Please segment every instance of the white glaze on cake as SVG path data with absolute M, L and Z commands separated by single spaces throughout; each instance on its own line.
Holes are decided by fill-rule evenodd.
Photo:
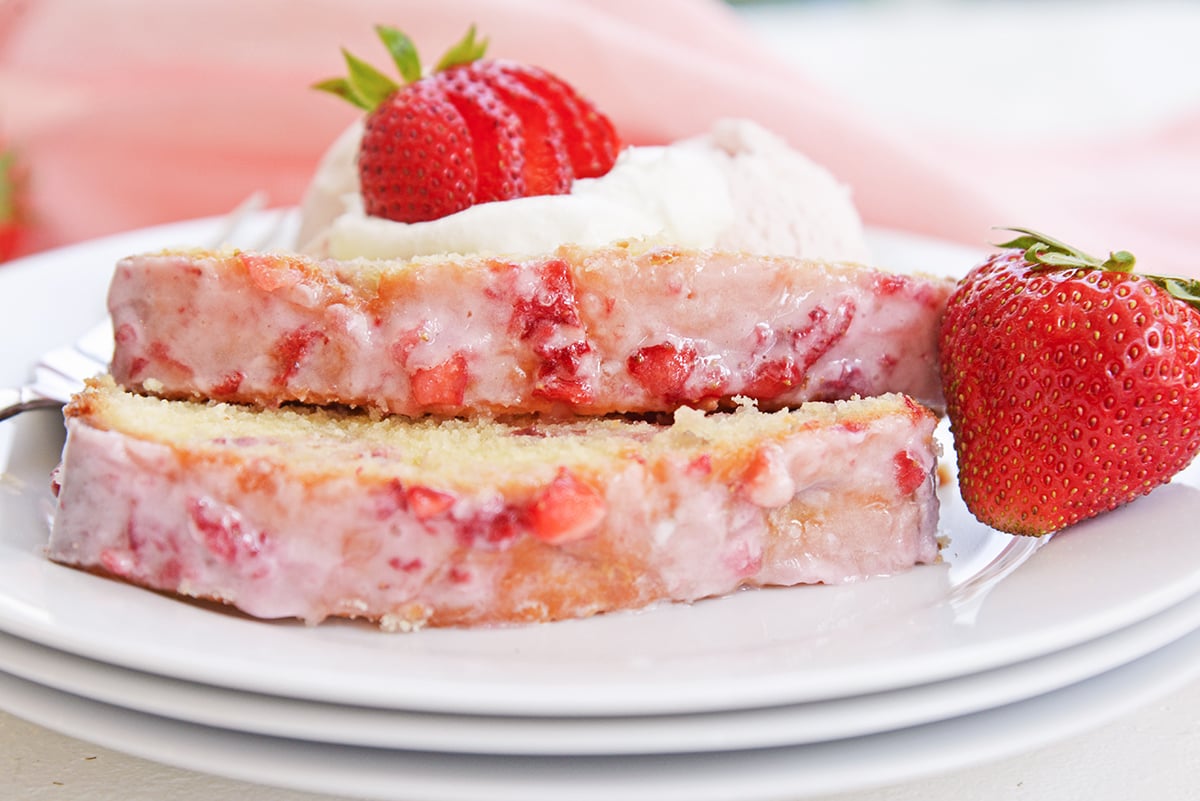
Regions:
M 427 625 L 479 625 L 580 617 L 664 601 L 692 601 L 749 586 L 844 582 L 902 570 L 937 559 L 934 418 L 927 410 L 900 396 L 807 406 L 795 412 L 707 415 L 684 408 L 670 427 L 623 421 L 533 422 L 518 426 L 483 421 L 413 422 L 315 410 L 252 411 L 228 405 L 167 401 L 129 395 L 102 381 L 74 401 L 68 412 L 68 441 L 59 475 L 58 507 L 48 548 L 49 558 L 148 587 L 223 602 L 262 618 L 297 617 L 313 624 L 329 616 L 362 617 L 400 630 Z
M 130 257 L 118 264 L 108 299 L 117 341 L 112 373 L 124 385 L 177 398 L 204 397 L 274 406 L 284 402 L 340 403 L 406 415 L 543 412 L 591 415 L 615 412 L 671 411 L 682 404 L 710 407 L 744 395 L 771 409 L 810 400 L 901 392 L 936 407 L 942 402 L 936 359 L 937 324 L 954 282 L 947 279 L 893 274 L 857 266 L 719 252 L 613 247 L 598 249 L 563 248 L 553 255 L 520 260 L 485 257 L 429 258 L 409 262 L 323 261 L 282 254 L 179 252 Z

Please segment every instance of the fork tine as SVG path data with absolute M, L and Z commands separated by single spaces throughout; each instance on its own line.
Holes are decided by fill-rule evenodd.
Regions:
M 65 403 L 74 395 L 84 388 L 83 378 L 72 376 L 65 376 L 58 372 L 39 365 L 34 372 L 34 380 L 30 388 L 33 393 L 47 399 L 55 400 L 61 404 Z
M 93 361 L 107 365 L 111 358 L 114 346 L 111 322 L 107 318 L 84 334 L 75 344 L 75 349 Z
M 214 248 L 232 244 L 238 229 L 243 227 L 247 221 L 265 209 L 267 201 L 267 194 L 262 191 L 256 191 L 247 197 L 225 216 L 221 227 L 211 243 Z
M 91 377 L 106 369 L 108 361 L 107 357 L 102 361 L 89 357 L 73 347 L 64 347 L 55 349 L 44 354 L 38 366 L 66 378 L 78 381 Z
M 31 408 L 45 408 L 66 402 L 83 387 L 83 380 L 107 370 L 113 351 L 113 336 L 110 322 L 107 318 L 86 333 L 72 345 L 55 349 L 44 354 L 35 368 L 33 383 L 17 390 L 0 390 L 0 421 Z M 210 241 L 209 247 L 236 246 L 250 251 L 283 246 L 296 220 L 294 211 L 284 208 L 267 211 L 268 194 L 260 191 L 250 195 L 226 215 L 216 234 Z
M 6 420 L 23 412 L 39 409 L 48 409 L 60 407 L 61 403 L 53 398 L 42 397 L 31 387 L 24 387 L 20 389 L 0 389 L 0 421 Z M 4 440 L 0 440 L 0 446 L 4 445 Z M 4 455 L 0 451 L 0 456 Z M 4 460 L 0 459 L 0 464 Z
M 289 226 L 295 219 L 292 211 L 284 208 L 274 209 L 270 216 L 270 225 L 264 229 L 253 245 L 247 245 L 245 249 L 264 249 L 281 247 L 284 243 L 285 235 L 289 235 Z

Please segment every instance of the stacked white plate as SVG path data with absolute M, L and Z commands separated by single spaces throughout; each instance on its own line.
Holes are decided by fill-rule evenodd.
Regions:
M 281 786 L 382 799 L 737 799 L 798 798 L 906 780 L 1025 750 L 1103 722 L 1191 680 L 1200 668 L 1200 464 L 1145 499 L 1049 540 L 1010 538 L 975 523 L 950 484 L 943 491 L 944 564 L 850 585 L 754 591 L 698 603 L 540 626 L 386 634 L 365 625 L 256 621 L 209 606 L 184 602 L 49 563 L 41 555 L 51 503 L 48 478 L 61 446 L 61 419 L 35 412 L 0 427 L 0 708 L 68 734 L 177 766 Z M 15 344 L 0 364 L 0 381 L 18 384 L 42 351 L 64 343 L 102 313 L 103 286 L 115 255 L 208 238 L 212 220 L 136 233 L 31 259 L 0 271 L 0 341 Z M 878 233 L 874 240 L 881 264 L 962 273 L 978 254 L 903 236 Z M 55 294 L 67 282 L 86 289 L 71 300 Z

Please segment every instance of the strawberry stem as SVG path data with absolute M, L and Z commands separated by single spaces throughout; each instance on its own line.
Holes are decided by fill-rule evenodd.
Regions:
M 1111 252 L 1108 258 L 1102 261 L 1080 250 L 1048 236 L 1028 229 L 1012 227 L 1000 229 L 1012 231 L 1021 235 L 1005 243 L 997 244 L 996 247 L 1011 249 L 1023 249 L 1027 260 L 1037 269 L 1097 269 L 1111 272 L 1132 273 L 1136 260 L 1132 253 L 1123 250 Z M 1171 296 L 1200 310 L 1200 280 L 1136 273 L 1163 289 Z
M 369 108 L 375 108 L 389 95 L 397 89 L 398 85 L 390 78 L 368 63 L 343 50 L 349 73 L 348 84 L 351 91 L 359 102 Z

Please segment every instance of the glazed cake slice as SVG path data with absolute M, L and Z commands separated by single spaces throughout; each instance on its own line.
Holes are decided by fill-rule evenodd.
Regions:
M 717 252 L 615 246 L 596 250 L 567 247 L 550 256 L 520 260 L 452 256 L 403 261 L 320 261 L 297 255 L 236 252 L 168 252 L 126 258 L 118 264 L 108 297 L 116 343 L 112 373 L 126 387 L 171 398 L 208 398 L 273 407 L 292 401 L 362 407 L 411 416 L 529 413 L 588 415 L 671 411 L 682 404 L 712 409 L 744 395 L 770 410 L 803 402 L 900 392 L 936 408 L 942 404 L 936 357 L 937 324 L 954 282 L 946 279 L 885 273 L 859 266 Z
M 793 411 L 765 413 L 746 405 L 726 414 L 680 409 L 670 424 L 601 419 L 568 421 L 418 420 L 307 407 L 260 411 L 233 404 L 170 401 L 129 393 L 104 378 L 93 382 L 67 409 L 68 440 L 56 479 L 57 507 L 47 551 L 51 559 L 154 589 L 228 603 L 253 616 L 318 622 L 330 615 L 369 619 L 388 629 L 499 624 L 581 617 L 665 601 L 692 601 L 752 586 L 842 582 L 900 571 L 937 560 L 934 415 L 902 395 L 805 405 Z

